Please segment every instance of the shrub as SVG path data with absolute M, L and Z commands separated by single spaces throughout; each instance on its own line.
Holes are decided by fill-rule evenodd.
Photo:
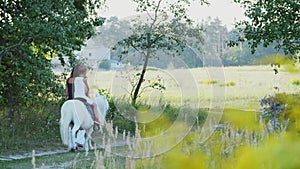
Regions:
M 285 131 L 287 129 L 292 127 L 297 130 L 299 130 L 300 128 L 298 124 L 299 118 L 300 118 L 299 114 L 300 102 L 299 104 L 300 95 L 298 94 L 293 94 L 279 93 L 272 96 L 267 96 L 263 98 L 260 102 L 262 109 L 262 117 L 265 121 L 266 123 L 271 122 L 272 127 L 271 129 L 267 128 L 269 131 L 272 130 L 281 130 Z
M 3 120 L 0 124 L 0 152 L 3 153 L 7 152 L 10 153 L 22 153 L 30 151 L 33 149 L 37 150 L 48 149 L 47 145 L 61 145 L 60 135 L 59 130 L 60 108 L 61 103 L 59 102 L 52 103 L 48 101 L 48 104 L 39 104 L 31 105 L 27 107 L 20 107 L 19 109 L 20 111 L 15 118 L 10 118 L 3 113 L 9 109 L 3 108 L 0 112 L 0 118 Z
M 105 59 L 101 61 L 98 67 L 100 69 L 110 70 L 111 66 L 110 60 L 106 59 Z
M 113 98 L 108 100 L 109 102 L 110 110 L 107 114 L 106 116 L 106 120 L 113 123 L 113 127 L 115 128 L 118 127 L 118 131 L 119 133 L 123 133 L 124 130 L 126 130 L 126 132 L 130 131 L 130 133 L 134 133 L 135 129 L 135 122 L 132 121 L 133 117 L 135 114 L 136 113 L 132 112 L 132 105 L 123 98 L 120 98 L 118 99 Z M 126 117 L 123 116 L 125 115 Z
M 237 84 L 233 81 L 229 81 L 231 82 L 226 82 L 225 85 L 228 86 L 235 86 Z
M 300 79 L 292 79 L 291 81 L 290 79 L 290 84 L 297 86 L 299 86 L 300 84 Z
M 219 86 L 224 87 L 225 86 L 229 87 L 230 86 L 235 86 L 237 84 L 235 82 L 231 81 L 230 82 L 226 82 L 226 83 L 219 84 Z
M 138 114 L 137 110 L 145 111 L 144 113 L 148 113 L 147 111 L 152 111 L 152 113 L 157 113 L 158 117 L 156 117 L 153 121 L 137 125 L 140 127 L 145 127 L 148 132 L 141 134 L 145 136 L 150 136 L 158 134 L 156 133 L 167 129 L 176 121 L 179 113 L 184 112 L 188 112 L 195 111 L 190 108 L 182 109 L 182 107 L 178 107 L 170 105 L 170 104 L 154 106 L 147 105 L 146 103 L 136 105 L 134 107 L 124 98 L 120 98 L 118 99 L 114 99 L 114 101 L 109 101 L 110 106 L 110 110 L 106 117 L 107 121 L 111 121 L 114 128 L 118 127 L 118 132 L 122 134 L 124 130 L 133 134 L 135 133 L 136 125 L 133 120 Z M 199 111 L 198 109 L 197 124 L 195 125 L 202 125 L 206 118 L 207 114 L 207 110 L 201 109 Z
M 216 84 L 219 82 L 217 80 L 209 79 L 205 80 L 200 80 L 199 83 L 202 84 Z

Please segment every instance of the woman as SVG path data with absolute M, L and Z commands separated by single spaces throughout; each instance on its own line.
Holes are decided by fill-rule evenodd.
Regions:
M 92 107 L 94 114 L 94 122 L 99 125 L 100 125 L 100 122 L 98 116 L 97 118 L 98 113 L 97 106 L 95 102 L 90 98 L 89 93 L 89 86 L 87 82 L 87 76 L 86 78 L 87 71 L 87 67 L 84 65 L 81 64 L 77 66 L 79 67 L 75 67 L 73 74 L 74 78 L 74 98 L 82 98 L 86 100 L 88 104 L 90 104 Z
M 77 70 L 79 65 L 75 65 L 77 66 L 73 67 L 69 78 L 66 80 L 66 84 L 65 93 L 68 98 L 68 100 L 74 99 L 74 82 L 75 78 L 74 76 L 74 72 L 75 68 Z M 83 145 L 85 141 L 85 130 L 79 130 L 76 132 L 76 136 L 75 141 L 77 145 L 77 147 L 83 147 Z

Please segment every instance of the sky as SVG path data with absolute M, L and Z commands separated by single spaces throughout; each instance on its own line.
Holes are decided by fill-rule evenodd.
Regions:
M 201 22 L 201 20 L 205 20 L 209 17 L 214 18 L 218 17 L 222 22 L 222 24 L 227 26 L 230 29 L 234 27 L 234 22 L 239 20 L 243 20 L 245 18 L 243 14 L 244 10 L 238 5 L 240 4 L 233 3 L 232 0 L 209 0 L 210 5 L 208 6 L 202 6 L 199 4 L 192 3 L 191 7 L 189 9 L 189 13 L 192 18 L 197 22 Z M 103 17 L 107 17 L 116 16 L 120 19 L 124 18 L 138 14 L 138 13 L 135 12 L 135 7 L 136 7 L 135 3 L 130 0 L 107 0 L 107 8 L 103 9 L 101 13 Z

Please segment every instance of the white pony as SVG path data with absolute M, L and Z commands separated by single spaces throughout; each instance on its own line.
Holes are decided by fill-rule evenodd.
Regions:
M 84 148 L 88 147 L 88 149 L 92 149 L 93 148 L 91 144 L 91 135 L 93 131 L 94 121 L 91 116 L 83 102 L 75 99 L 76 100 L 68 100 L 63 104 L 61 108 L 60 131 L 62 141 L 64 145 L 68 145 L 68 150 L 73 152 L 76 148 L 75 139 L 75 134 L 76 132 L 80 127 L 84 129 L 86 133 L 85 139 Z M 98 108 L 98 116 L 102 126 L 105 122 L 105 117 L 109 107 L 108 100 L 107 102 L 106 96 L 101 95 L 101 96 L 97 94 L 95 98 L 94 98 Z M 69 127 L 71 122 L 73 122 L 75 126 L 71 127 Z M 85 145 L 88 144 L 88 146 Z

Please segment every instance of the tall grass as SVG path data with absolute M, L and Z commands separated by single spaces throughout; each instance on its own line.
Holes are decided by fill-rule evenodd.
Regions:
M 220 125 L 210 127 L 214 131 L 209 139 L 203 140 L 202 125 L 209 112 L 205 105 L 209 105 L 211 98 L 210 85 L 199 84 L 199 93 L 193 93 L 200 96 L 200 101 L 204 103 L 200 110 L 191 108 L 185 111 L 198 112 L 196 123 L 186 136 L 178 142 L 174 142 L 174 138 L 163 137 L 166 131 L 174 124 L 181 110 L 179 106 L 182 101 L 177 91 L 178 86 L 172 84 L 168 86 L 166 96 L 167 103 L 163 110 L 156 119 L 148 123 L 137 123 L 135 119 L 137 114 L 145 115 L 148 109 L 147 103 L 136 108 L 138 112 L 132 111 L 130 104 L 121 99 L 113 99 L 118 106 L 114 107 L 114 103 L 109 103 L 112 109 L 107 117 L 108 122 L 101 133 L 94 133 L 94 142 L 104 147 L 93 152 L 79 153 L 77 157 L 73 154 L 73 159 L 64 161 L 70 162 L 64 168 L 162 168 L 184 168 L 191 169 L 195 168 L 218 169 L 233 169 L 256 168 L 264 169 L 283 168 L 300 168 L 298 157 L 300 151 L 299 126 L 299 98 L 286 95 L 280 99 L 287 101 L 287 105 L 292 105 L 287 108 L 287 117 L 291 119 L 285 131 L 270 133 L 265 130 L 266 125 L 260 118 L 259 112 L 254 111 L 259 109 L 259 100 L 266 95 L 274 93 L 273 84 L 276 83 L 279 87 L 281 92 L 292 93 L 296 91 L 289 86 L 288 82 L 292 79 L 296 79 L 298 75 L 291 75 L 284 72 L 279 72 L 280 78 L 276 77 L 269 66 L 256 66 L 254 67 L 242 67 L 224 68 L 227 82 L 236 82 L 226 89 L 226 96 L 225 105 L 229 108 L 225 109 Z M 33 138 L 39 140 L 54 128 L 53 133 L 49 133 L 49 140 L 60 137 L 57 131 L 58 125 L 54 120 L 60 115 L 56 114 L 51 117 L 41 114 L 31 113 L 32 117 L 23 117 L 26 121 L 26 128 L 17 129 L 17 120 L 10 130 L 8 124 L 3 131 L 2 127 L 6 124 L 1 124 L 1 141 L 6 145 L 1 149 L 6 151 L 9 147 L 24 148 L 21 139 L 16 141 L 17 135 L 22 134 L 28 140 Z M 111 87 L 112 72 L 98 72 L 102 78 L 96 79 L 102 89 Z M 209 79 L 203 69 L 192 69 L 197 83 L 203 79 Z M 175 129 L 179 131 L 186 127 L 183 120 L 182 123 L 176 123 Z M 163 138 L 155 142 L 142 141 L 154 136 Z M 175 145 L 167 151 L 154 154 L 169 144 Z M 32 122 L 45 127 L 41 131 L 36 130 Z M 46 111 L 54 112 L 56 108 L 50 108 Z M 52 166 L 49 162 L 45 160 L 44 164 Z M 33 130 L 34 137 L 28 132 Z M 36 167 L 43 166 L 39 162 Z M 49 124 L 46 119 L 52 119 Z M 44 117 L 41 119 L 35 118 L 39 116 Z M 30 148 L 35 149 L 36 144 Z M 217 88 L 222 86 L 213 85 Z M 45 126 L 50 124 L 49 129 Z
M 54 146 L 62 147 L 60 142 L 59 128 L 60 108 L 59 104 L 53 104 L 49 103 L 48 105 L 40 105 L 38 104 L 27 107 L 20 108 L 19 114 L 12 119 L 9 118 L 3 114 L 1 117 L 2 120 L 0 124 L 0 150 L 2 156 L 8 154 L 10 155 L 27 153 L 39 146 L 40 151 L 44 150 L 48 150 L 56 147 Z M 5 108 L 0 111 L 6 112 Z
M 156 156 L 147 156 L 147 153 L 156 147 L 150 144 L 141 144 L 140 139 L 140 135 L 136 132 L 134 137 L 125 137 L 126 145 L 118 149 L 118 152 L 127 152 L 122 155 L 118 155 L 111 145 L 114 136 L 105 136 L 106 147 L 104 152 L 97 151 L 98 153 L 93 160 L 89 160 L 90 164 L 84 163 L 78 159 L 75 166 L 68 168 L 80 168 L 84 167 L 93 168 L 107 168 L 116 169 L 131 168 L 133 169 L 137 168 L 150 169 L 154 168 L 171 169 L 182 169 L 180 168 L 195 169 L 201 168 L 210 169 L 229 169 L 258 168 L 264 169 L 283 168 L 298 168 L 300 165 L 297 156 L 300 149 L 299 138 L 291 132 L 283 133 L 279 135 L 268 135 L 262 131 L 255 131 L 238 128 L 227 124 L 221 129 L 216 130 L 210 138 L 203 143 L 200 138 L 201 132 L 200 128 L 192 130 L 184 140 L 168 151 Z M 136 154 L 145 154 L 144 158 L 133 158 Z M 165 146 L 164 142 L 159 143 Z M 123 156 L 125 154 L 128 156 Z
M 300 140 L 297 125 L 290 124 L 290 127 L 286 130 L 274 133 L 268 133 L 262 120 L 260 112 L 252 111 L 246 111 L 229 108 L 224 109 L 224 114 L 219 125 L 215 126 L 211 126 L 214 131 L 208 139 L 203 140 L 202 135 L 202 127 L 203 121 L 199 120 L 184 139 L 178 142 L 171 148 L 166 151 L 158 151 L 163 147 L 167 147 L 169 143 L 174 143 L 172 137 L 165 137 L 156 141 L 144 141 L 149 137 L 156 136 L 160 137 L 169 126 L 176 118 L 177 107 L 169 106 L 163 116 L 148 124 L 136 123 L 134 133 L 126 132 L 121 132 L 113 121 L 106 124 L 100 137 L 93 138 L 95 142 L 103 146 L 103 151 L 94 150 L 94 155 L 92 159 L 84 160 L 74 157 L 73 165 L 66 168 L 116 168 L 120 169 L 127 168 L 133 169 L 138 168 L 148 169 L 146 168 L 179 169 L 183 168 L 190 169 L 196 169 L 200 168 L 211 169 L 231 169 L 258 168 L 263 169 L 300 168 L 300 163 L 298 159 L 298 155 L 300 148 Z M 198 119 L 205 119 L 206 115 L 205 111 L 199 111 Z M 181 122 L 177 125 L 178 132 L 183 126 Z M 294 111 L 292 117 L 296 116 L 298 111 L 287 109 L 289 111 Z M 300 103 L 294 102 L 288 102 L 294 106 L 296 106 Z M 122 142 L 124 145 L 113 146 Z M 291 95 L 288 100 L 294 100 Z M 95 136 L 100 136 L 96 132 Z M 171 117 L 168 113 L 172 113 Z M 92 152 L 85 152 L 88 154 Z
M 219 126 L 210 126 L 215 130 L 207 140 L 202 140 L 202 122 L 194 126 L 187 136 L 181 141 L 174 145 L 171 149 L 155 154 L 152 153 L 173 142 L 171 137 L 166 137 L 160 141 L 146 142 L 142 140 L 152 136 L 160 136 L 166 128 L 174 122 L 172 118 L 165 118 L 169 116 L 165 113 L 158 120 L 146 125 L 136 123 L 134 134 L 130 138 L 130 134 L 126 135 L 113 128 L 114 124 L 108 123 L 105 129 L 106 133 L 101 142 L 106 147 L 103 156 L 105 168 L 146 168 L 179 169 L 183 168 L 190 169 L 196 169 L 200 168 L 211 169 L 231 169 L 258 168 L 263 169 L 300 168 L 300 163 L 298 159 L 298 155 L 300 148 L 299 126 L 296 119 L 299 119 L 299 110 L 295 110 L 300 104 L 296 101 L 299 96 L 293 95 L 278 95 L 278 99 L 285 99 L 290 106 L 286 110 L 286 115 L 293 119 L 287 128 L 278 132 L 267 132 L 265 122 L 262 120 L 260 112 L 252 111 L 247 111 L 229 108 L 225 109 Z M 125 142 L 123 147 L 116 148 L 112 146 L 119 139 Z M 176 117 L 177 107 L 168 107 L 168 111 Z M 180 128 L 186 126 L 178 124 L 177 128 L 180 132 Z M 162 130 L 154 130 L 159 128 Z M 118 135 L 122 135 L 121 139 Z

